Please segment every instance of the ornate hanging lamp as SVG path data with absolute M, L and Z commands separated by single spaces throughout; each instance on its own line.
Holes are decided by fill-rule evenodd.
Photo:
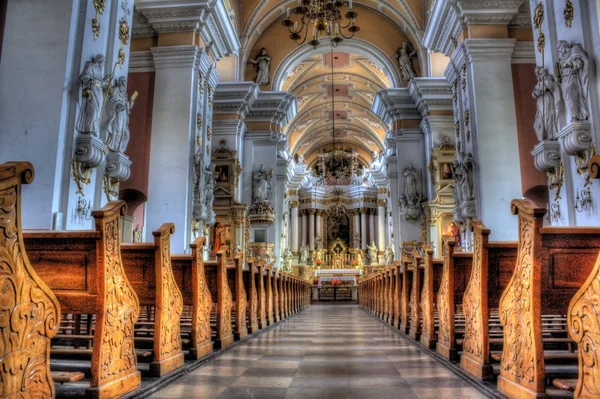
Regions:
M 334 48 L 345 39 L 351 39 L 361 29 L 354 23 L 358 15 L 352 8 L 352 0 L 347 1 L 339 0 L 298 0 L 298 6 L 294 8 L 287 8 L 287 17 L 282 23 L 283 26 L 287 27 L 290 33 L 289 39 L 293 40 L 299 45 L 304 44 L 312 32 L 312 39 L 307 43 L 315 48 L 321 43 L 319 39 L 328 38 Z M 347 6 L 349 9 L 342 18 L 342 7 Z M 298 16 L 300 20 L 294 21 L 291 19 L 292 13 Z M 346 30 L 347 34 L 343 34 Z

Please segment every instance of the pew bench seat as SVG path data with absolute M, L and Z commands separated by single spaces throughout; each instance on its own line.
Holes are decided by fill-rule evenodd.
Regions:
M 554 387 L 563 391 L 568 391 L 573 392 L 576 388 L 578 380 L 576 379 L 555 379 L 551 382 Z
M 71 383 L 79 381 L 85 379 L 85 374 L 81 372 L 76 372 L 56 371 L 52 371 L 51 376 L 54 382 L 62 384 L 67 383 Z

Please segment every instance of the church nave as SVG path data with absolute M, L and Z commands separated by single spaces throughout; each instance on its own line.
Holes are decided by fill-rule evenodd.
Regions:
M 152 395 L 154 399 L 180 398 L 225 399 L 365 399 L 369 398 L 386 399 L 433 399 L 442 397 L 472 399 L 487 397 L 409 341 L 355 305 L 313 305 L 304 311 L 256 337 L 228 351 Z

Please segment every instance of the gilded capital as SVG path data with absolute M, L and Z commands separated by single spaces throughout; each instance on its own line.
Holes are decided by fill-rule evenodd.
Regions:
M 377 202 L 378 206 L 381 207 L 386 207 L 387 204 L 387 200 L 385 199 L 379 199 Z

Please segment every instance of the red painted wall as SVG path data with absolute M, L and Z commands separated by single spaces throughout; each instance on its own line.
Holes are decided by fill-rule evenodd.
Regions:
M 148 193 L 149 166 L 154 89 L 155 76 L 155 72 L 142 72 L 128 74 L 128 92 L 130 96 L 136 90 L 138 95 L 130 114 L 130 121 L 129 125 L 131 136 L 129 145 L 127 151 L 127 155 L 133 163 L 131 166 L 131 174 L 130 179 L 120 184 L 120 191 L 127 193 L 125 200 L 128 200 L 134 190 L 139 192 L 146 198 Z M 143 227 L 143 212 L 144 206 L 142 205 L 132 209 L 128 209 L 128 214 L 136 217 L 136 223 Z M 135 205 L 140 204 L 137 200 Z
M 536 101 L 532 98 L 532 93 L 537 82 L 535 74 L 535 64 L 513 64 L 512 67 L 518 134 L 518 141 L 521 167 L 522 191 L 524 194 L 536 187 L 542 186 L 542 188 L 547 186 L 546 175 L 535 168 L 534 163 L 534 159 L 531 152 L 538 141 L 533 127 L 536 113 Z M 536 198 L 530 198 L 533 200 L 543 200 Z M 547 196 L 547 187 L 545 191 Z M 547 205 L 543 203 L 539 205 Z

